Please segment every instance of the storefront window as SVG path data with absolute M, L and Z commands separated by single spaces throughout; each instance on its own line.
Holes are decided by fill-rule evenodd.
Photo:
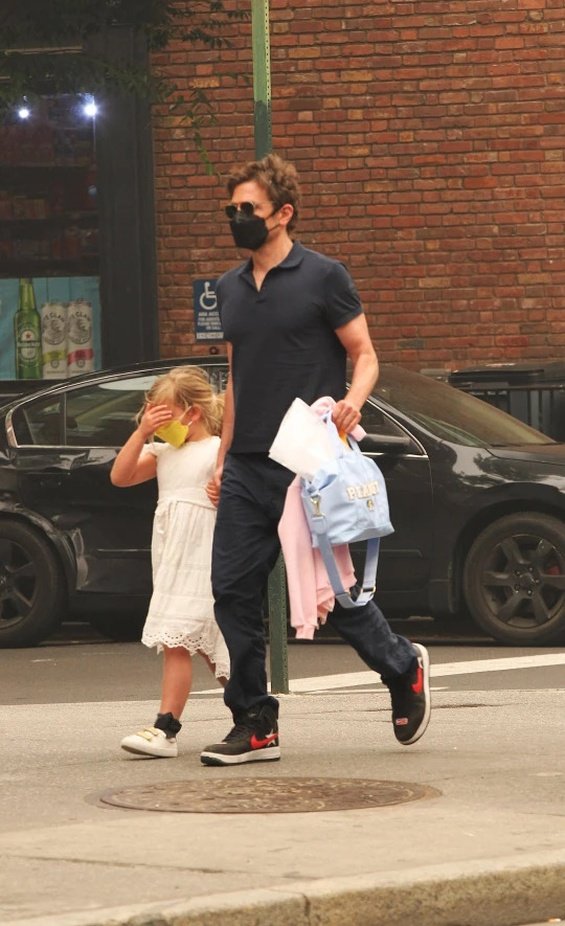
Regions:
M 60 94 L 22 107 L 8 118 L 0 130 L 0 345 L 0 379 L 63 379 L 101 367 L 101 328 L 96 151 L 96 106 L 93 100 Z

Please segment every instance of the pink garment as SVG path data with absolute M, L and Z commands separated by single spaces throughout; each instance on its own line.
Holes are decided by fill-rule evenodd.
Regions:
M 291 626 L 296 629 L 296 639 L 313 639 L 315 630 L 326 621 L 327 614 L 334 609 L 335 597 L 319 550 L 313 548 L 309 529 L 300 494 L 300 479 L 298 475 L 288 487 L 285 505 L 278 529 L 287 575 L 289 593 Z M 351 588 L 356 582 L 348 544 L 333 547 L 339 573 L 345 588 Z M 335 401 L 328 396 L 316 401 L 311 407 L 320 415 L 333 408 Z M 356 440 L 361 440 L 366 432 L 358 424 L 351 433 Z

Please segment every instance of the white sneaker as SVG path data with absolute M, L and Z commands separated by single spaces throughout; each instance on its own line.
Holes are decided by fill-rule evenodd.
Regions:
M 125 737 L 121 742 L 121 747 L 126 751 L 134 754 L 151 756 L 156 757 L 178 757 L 178 747 L 176 737 L 167 737 L 164 731 L 153 727 L 147 727 L 135 734 Z

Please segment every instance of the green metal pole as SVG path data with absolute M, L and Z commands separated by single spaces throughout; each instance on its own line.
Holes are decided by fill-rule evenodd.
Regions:
M 256 159 L 260 159 L 272 151 L 271 91 L 269 22 L 269 0 L 251 0 L 252 14 L 252 35 L 255 151 Z M 280 555 L 278 560 L 269 578 L 268 593 L 270 658 L 271 692 L 275 693 L 289 693 L 287 646 L 287 629 L 286 578 L 283 559 Z
M 289 693 L 288 663 L 287 650 L 287 617 L 286 594 L 286 577 L 283 559 L 281 554 L 275 566 L 270 575 L 268 588 L 269 630 L 271 691 L 273 694 L 280 693 Z
M 256 158 L 260 159 L 272 151 L 270 53 L 269 28 L 269 0 L 251 0 L 252 12 L 253 87 L 254 95 L 254 114 L 255 148 Z

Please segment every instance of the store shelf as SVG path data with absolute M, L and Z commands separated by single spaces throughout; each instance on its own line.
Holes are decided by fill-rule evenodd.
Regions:
M 51 216 L 44 218 L 0 218 L 0 231 L 4 228 L 14 232 L 27 231 L 31 230 L 36 232 L 39 227 L 52 227 L 56 228 L 71 225 L 82 227 L 98 227 L 98 214 L 94 211 L 73 211 Z
M 96 169 L 90 162 L 86 161 L 83 163 L 70 162 L 66 163 L 36 163 L 14 164 L 0 164 L 0 178 L 4 178 L 7 175 L 11 175 L 19 173 L 40 172 L 49 172 L 86 171 Z
M 95 276 L 99 274 L 99 258 L 95 256 L 91 258 L 82 258 L 78 260 L 29 259 L 13 260 L 0 260 L 0 278 L 29 277 L 53 277 L 62 275 L 73 276 Z

